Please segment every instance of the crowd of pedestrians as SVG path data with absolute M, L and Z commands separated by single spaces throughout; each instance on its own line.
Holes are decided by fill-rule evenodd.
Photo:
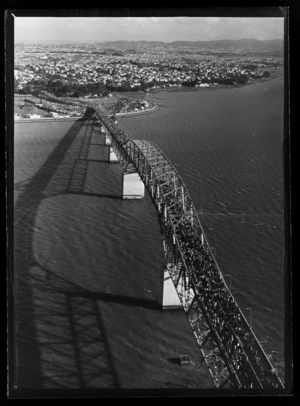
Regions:
M 115 138 L 122 144 L 125 144 L 130 139 L 125 130 L 121 129 L 118 125 L 115 119 L 113 118 L 108 117 L 106 113 L 102 109 L 99 111 L 101 116 L 101 120 L 105 125 L 105 126 L 110 132 L 114 134 Z
M 234 369 L 237 378 L 244 387 L 254 387 L 258 388 L 267 386 L 278 387 L 279 382 L 274 370 L 268 362 L 255 337 L 250 327 L 244 318 L 237 303 L 225 283 L 224 279 L 215 262 L 208 247 L 203 244 L 201 237 L 196 233 L 189 217 L 184 215 L 184 211 L 179 199 L 174 204 L 174 195 L 170 194 L 165 199 L 165 203 L 171 207 L 170 213 L 173 219 L 179 219 L 175 226 L 176 239 L 186 266 L 193 275 L 193 279 L 196 283 L 196 295 L 201 307 L 205 313 L 210 328 L 214 333 L 215 339 L 218 343 L 218 347 Z M 225 368 L 223 362 L 214 362 L 214 367 L 220 371 Z M 197 332 L 200 336 L 203 331 Z

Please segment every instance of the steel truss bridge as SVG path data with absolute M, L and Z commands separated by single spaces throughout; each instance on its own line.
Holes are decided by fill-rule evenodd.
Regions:
M 161 150 L 153 142 L 141 140 L 132 140 L 130 134 L 109 117 L 105 109 L 98 105 L 85 104 L 95 111 L 95 116 L 99 125 L 104 127 L 109 138 L 113 149 L 125 173 L 138 173 L 144 184 L 157 211 L 163 243 L 166 265 L 202 354 L 212 380 L 216 388 L 261 389 L 282 389 L 283 385 L 268 358 L 230 291 L 214 257 L 205 235 L 192 200 L 184 183 L 174 166 Z

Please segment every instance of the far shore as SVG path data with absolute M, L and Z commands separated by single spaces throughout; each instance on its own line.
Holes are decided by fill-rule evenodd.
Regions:
M 81 120 L 83 116 L 79 116 L 77 117 L 60 117 L 62 118 L 56 117 L 44 117 L 31 119 L 29 118 L 14 119 L 14 123 L 37 123 L 41 122 L 58 121 L 74 121 Z
M 270 69 L 271 76 L 264 78 L 250 78 L 247 83 L 243 84 L 230 85 L 218 84 L 209 84 L 209 86 L 202 87 L 184 86 L 174 86 L 158 87 L 154 89 L 152 88 L 147 91 L 142 91 L 116 92 L 112 92 L 113 95 L 119 95 L 125 97 L 127 96 L 139 98 L 145 98 L 148 94 L 152 94 L 162 92 L 179 92 L 202 91 L 209 91 L 223 89 L 232 89 L 244 87 L 253 85 L 257 83 L 267 82 L 275 79 L 284 74 L 284 70 L 282 68 L 278 69 Z
M 234 89 L 254 85 L 262 82 L 266 83 L 277 78 L 283 74 L 283 69 L 272 71 L 271 77 L 256 79 L 252 78 L 245 84 L 230 85 L 214 84 L 210 84 L 206 87 L 175 86 L 169 87 L 161 87 L 153 89 L 149 89 L 147 92 L 143 91 L 116 92 L 112 92 L 112 94 L 114 101 L 122 97 L 135 98 L 143 101 L 149 95 L 162 92 L 184 92 L 207 91 L 226 89 Z M 139 115 L 143 115 L 157 112 L 160 107 L 151 101 L 152 106 L 144 110 L 133 111 L 121 113 L 112 113 L 108 111 L 108 114 L 117 117 L 124 118 Z M 24 118 L 14 119 L 15 123 L 20 122 L 33 122 L 48 121 L 77 120 L 82 118 L 82 116 L 74 117 L 42 117 L 40 118 Z M 35 97 L 30 95 L 15 94 L 15 98 Z M 105 105 L 105 101 L 100 98 L 97 98 L 98 102 Z M 93 101 L 93 99 L 88 99 L 89 101 Z
M 158 106 L 155 104 L 154 106 L 148 109 L 136 111 L 129 112 L 123 113 L 117 113 L 113 115 L 116 117 L 128 117 L 138 115 L 142 115 L 151 113 L 155 112 L 159 110 L 159 106 Z M 154 104 L 153 102 L 152 104 Z

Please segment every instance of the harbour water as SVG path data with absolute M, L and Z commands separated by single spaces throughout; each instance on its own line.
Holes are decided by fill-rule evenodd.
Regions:
M 14 254 L 15 284 L 16 386 L 27 388 L 208 388 L 212 386 L 195 340 L 183 311 L 161 311 L 163 252 L 156 213 L 148 196 L 138 201 L 121 201 L 121 167 L 117 164 L 108 164 L 102 140 L 94 134 L 91 122 L 86 118 L 86 122 L 15 123 L 15 241 Z M 161 148 L 177 168 L 189 191 L 210 244 L 215 250 L 218 264 L 226 278 L 231 279 L 232 291 L 247 318 L 252 317 L 252 326 L 264 349 L 280 363 L 284 360 L 284 318 L 285 306 L 284 283 L 285 272 L 284 263 L 283 78 L 278 78 L 238 88 L 176 92 L 157 92 L 146 96 L 161 108 L 148 115 L 120 118 L 119 123 L 132 133 L 132 138 L 151 140 Z M 182 354 L 188 354 L 193 363 L 181 367 L 176 360 Z

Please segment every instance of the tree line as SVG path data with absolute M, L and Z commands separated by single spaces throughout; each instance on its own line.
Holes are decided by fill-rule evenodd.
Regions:
M 139 79 L 139 84 L 131 88 L 131 83 L 129 80 L 123 81 L 121 85 L 116 85 L 112 79 L 105 84 L 101 82 L 95 83 L 86 83 L 84 84 L 73 81 L 69 81 L 58 79 L 53 80 L 41 79 L 37 80 L 33 80 L 25 85 L 22 89 L 18 89 L 18 81 L 15 79 L 15 93 L 24 94 L 29 94 L 38 95 L 41 90 L 47 91 L 58 97 L 62 97 L 66 96 L 71 97 L 82 97 L 95 94 L 99 97 L 105 97 L 111 92 L 146 91 L 153 87 L 163 85 L 159 81 L 155 80 L 146 83 L 143 79 Z M 270 73 L 268 71 L 264 71 L 259 75 L 255 73 L 250 75 L 246 74 L 228 74 L 224 77 L 204 77 L 200 79 L 197 78 L 183 81 L 180 85 L 185 86 L 194 87 L 200 83 L 216 83 L 225 85 L 246 84 L 250 77 L 257 78 L 265 77 L 264 78 L 270 77 Z M 171 79 L 162 83 L 166 86 L 180 84 L 178 81 Z

